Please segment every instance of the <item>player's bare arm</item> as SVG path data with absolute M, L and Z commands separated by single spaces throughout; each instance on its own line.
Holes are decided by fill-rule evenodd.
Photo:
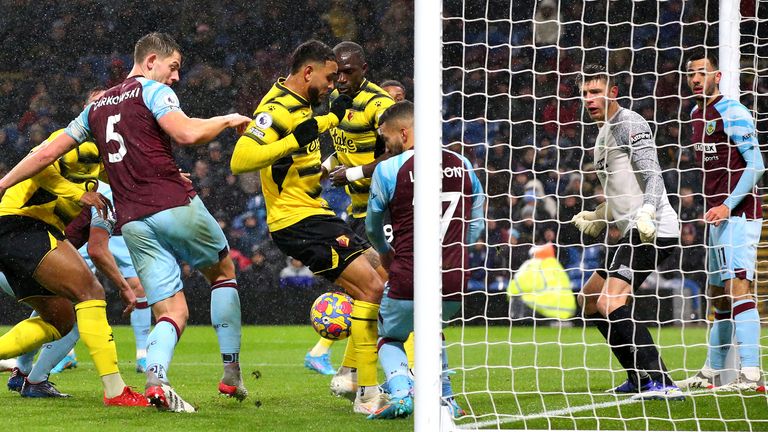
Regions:
M 245 128 L 251 120 L 250 118 L 236 113 L 204 119 L 189 117 L 181 111 L 173 111 L 160 118 L 158 122 L 162 129 L 180 146 L 191 146 L 198 145 L 210 142 L 223 131 L 228 128 L 235 128 L 240 135 L 245 131 Z

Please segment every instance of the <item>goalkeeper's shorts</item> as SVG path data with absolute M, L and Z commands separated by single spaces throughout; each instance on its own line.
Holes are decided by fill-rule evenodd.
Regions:
M 637 230 L 633 228 L 628 234 L 615 244 L 608 247 L 607 262 L 607 272 L 604 268 L 596 270 L 597 274 L 605 279 L 609 277 L 620 279 L 630 284 L 635 292 L 652 271 L 656 270 L 660 264 L 677 250 L 679 242 L 679 238 L 656 238 L 655 244 L 643 243 Z

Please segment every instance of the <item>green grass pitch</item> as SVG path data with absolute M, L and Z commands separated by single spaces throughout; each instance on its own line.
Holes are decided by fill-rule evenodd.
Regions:
M 500 427 L 506 429 L 719 430 L 768 430 L 768 398 L 764 395 L 752 395 L 696 393 L 683 402 L 652 401 L 627 403 L 627 399 L 599 394 L 623 378 L 596 329 L 502 326 L 488 327 L 449 328 L 446 333 L 451 364 L 458 369 L 452 380 L 460 402 L 475 418 L 458 420 L 459 426 L 477 424 L 491 430 Z M 261 431 L 401 431 L 414 429 L 412 420 L 370 421 L 352 411 L 350 402 L 329 395 L 328 378 L 303 369 L 303 355 L 317 340 L 309 326 L 246 326 L 243 332 L 242 366 L 250 396 L 243 403 L 217 396 L 216 386 L 222 371 L 214 331 L 208 327 L 190 327 L 185 331 L 171 365 L 171 382 L 182 396 L 200 409 L 196 414 L 172 414 L 149 409 L 104 407 L 101 403 L 100 383 L 83 344 L 77 344 L 79 367 L 51 377 L 60 390 L 74 395 L 72 399 L 50 400 L 23 399 L 13 392 L 0 392 L 4 421 L 16 431 L 77 431 L 81 430 L 120 431 L 139 430 L 176 431 L 248 430 Z M 706 329 L 669 327 L 653 333 L 665 348 L 662 352 L 669 369 L 695 369 L 702 364 L 705 354 L 703 346 L 684 350 L 681 344 L 703 344 Z M 123 374 L 128 384 L 143 389 L 143 377 L 133 371 L 133 339 L 130 327 L 114 327 Z M 343 353 L 343 342 L 333 349 L 332 360 L 338 366 Z M 679 371 L 672 375 L 679 379 L 685 374 Z

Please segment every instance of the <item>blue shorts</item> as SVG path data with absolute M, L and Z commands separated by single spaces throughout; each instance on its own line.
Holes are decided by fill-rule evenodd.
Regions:
M 385 283 L 385 288 L 380 307 L 378 323 L 378 334 L 379 338 L 394 340 L 404 342 L 414 329 L 414 300 L 394 299 L 388 297 L 389 285 Z M 453 317 L 459 310 L 461 306 L 461 302 L 457 301 L 442 301 L 442 315 L 444 319 Z
M 748 220 L 743 216 L 729 218 L 718 226 L 709 225 L 708 232 L 708 284 L 720 287 L 724 287 L 724 281 L 736 278 L 754 280 L 757 254 L 757 245 L 760 239 L 762 226 L 762 219 Z
M 177 260 L 183 261 L 195 268 L 201 269 L 214 265 L 227 255 L 229 247 L 223 232 L 217 222 L 208 211 L 199 197 L 195 197 L 188 205 L 168 209 L 123 225 L 122 232 L 136 270 L 142 282 L 150 305 L 173 296 L 183 288 L 180 269 Z
M 122 276 L 127 279 L 133 277 L 137 277 L 137 273 L 133 265 L 127 246 L 123 237 L 119 235 L 117 236 L 112 236 L 109 241 L 108 248 L 114 257 L 119 270 Z M 96 273 L 96 268 L 87 251 L 87 244 L 79 249 L 81 255 L 92 272 Z

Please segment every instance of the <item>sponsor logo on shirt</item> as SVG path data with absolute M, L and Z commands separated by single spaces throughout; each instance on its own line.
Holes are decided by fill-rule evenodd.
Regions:
M 640 132 L 630 136 L 630 144 L 634 144 L 639 141 L 642 140 L 646 140 L 644 139 L 650 140 L 652 137 L 651 133 L 647 131 L 643 132 Z
M 257 128 L 255 127 L 251 127 L 248 131 L 248 133 L 262 139 L 265 137 L 265 133 Z
M 712 143 L 696 143 L 695 146 L 695 150 L 699 152 L 708 153 L 715 153 L 717 152 L 716 148 L 716 144 Z

